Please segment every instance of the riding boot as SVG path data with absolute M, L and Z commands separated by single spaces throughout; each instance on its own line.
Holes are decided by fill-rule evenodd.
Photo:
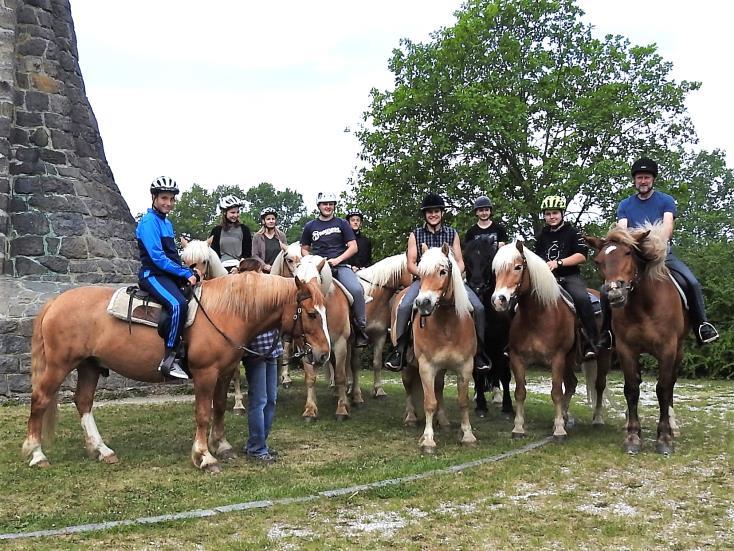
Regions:
M 474 357 L 473 362 L 473 368 L 478 372 L 487 372 L 491 370 L 492 364 L 491 359 L 487 356 L 485 351 L 484 346 L 483 340 L 477 339 L 477 351 Z
M 356 324 L 352 324 L 355 332 L 354 339 L 354 346 L 358 348 L 366 347 L 370 342 L 369 336 L 366 333 L 365 328 L 360 326 Z
M 394 372 L 400 372 L 404 368 L 405 354 L 409 341 L 409 331 L 407 331 L 397 339 L 397 343 L 394 349 L 387 358 L 384 363 L 384 367 L 388 370 Z
M 614 337 L 611 330 L 612 314 L 608 299 L 603 292 L 600 294 L 600 298 L 602 317 L 602 325 L 598 341 L 598 348 L 610 350 L 614 344 Z
M 158 368 L 158 370 L 165 378 L 180 379 L 187 379 L 189 378 L 182 368 L 176 355 L 177 349 L 167 348 L 166 349 L 165 355 Z

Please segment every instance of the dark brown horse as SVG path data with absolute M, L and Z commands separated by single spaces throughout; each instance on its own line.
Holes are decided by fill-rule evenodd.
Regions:
M 587 236 L 586 241 L 597 251 L 595 262 L 604 280 L 604 285 L 612 310 L 612 326 L 615 337 L 616 349 L 625 379 L 624 391 L 627 404 L 627 434 L 624 444 L 624 450 L 633 455 L 641 451 L 642 441 L 638 410 L 641 376 L 640 354 L 647 353 L 658 359 L 658 381 L 656 389 L 660 410 L 657 432 L 656 451 L 667 455 L 673 452 L 674 422 L 671 418 L 674 386 L 683 353 L 683 342 L 688 330 L 688 321 L 677 290 L 664 263 L 667 252 L 667 243 L 662 225 L 649 225 L 644 228 L 632 231 L 615 226 L 603 239 Z
M 252 273 L 226 276 L 203 282 L 201 303 L 210 319 L 199 311 L 192 326 L 183 332 L 187 344 L 188 364 L 194 382 L 196 430 L 191 456 L 195 467 L 212 472 L 219 471 L 218 461 L 212 453 L 222 456 L 232 456 L 232 447 L 224 438 L 224 417 L 227 390 L 233 370 L 244 352 L 237 345 L 246 345 L 259 333 L 275 327 L 292 334 L 295 340 L 307 342 L 312 362 L 323 363 L 329 359 L 330 344 L 326 328 L 326 309 L 315 266 L 304 266 L 295 280 Z M 80 415 L 88 454 L 106 463 L 117 463 L 117 456 L 102 440 L 91 412 L 94 395 L 101 368 L 110 369 L 128 378 L 150 382 L 163 382 L 157 367 L 163 352 L 163 342 L 153 327 L 129 324 L 111 316 L 105 310 L 115 289 L 99 287 L 81 287 L 67 291 L 46 304 L 35 320 L 32 341 L 32 401 L 23 453 L 31 457 L 30 466 L 48 466 L 49 462 L 41 447 L 42 436 L 52 436 L 57 410 L 57 392 L 62 382 L 71 371 L 77 370 L 78 380 L 74 399 Z M 206 441 L 212 411 L 214 417 L 211 435 Z

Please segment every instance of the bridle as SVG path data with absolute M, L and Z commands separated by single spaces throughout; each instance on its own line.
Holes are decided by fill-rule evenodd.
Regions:
M 425 318 L 429 317 L 441 304 L 441 300 L 445 295 L 452 280 L 453 266 L 451 259 L 447 257 L 448 267 L 447 265 L 448 275 L 444 284 L 441 289 L 440 295 L 435 304 L 433 309 L 427 314 L 421 314 L 419 324 L 422 329 L 425 325 Z
M 613 281 L 609 283 L 605 282 L 600 289 L 602 293 L 607 294 L 611 290 L 619 289 L 625 291 L 629 294 L 633 292 L 640 279 L 639 265 L 642 261 L 642 259 L 634 248 L 630 247 L 632 255 L 635 260 L 635 271 L 632 277 L 629 281 Z M 604 246 L 600 249 L 603 250 Z
M 518 300 L 518 292 L 524 281 L 525 275 L 528 270 L 528 266 L 527 259 L 523 250 L 523 252 L 518 251 L 520 254 L 522 261 L 522 273 L 517 284 L 515 286 L 512 293 L 509 298 L 509 302 L 516 301 Z

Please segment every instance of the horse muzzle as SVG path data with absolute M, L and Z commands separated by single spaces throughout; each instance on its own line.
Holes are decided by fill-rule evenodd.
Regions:
M 427 316 L 431 315 L 435 308 L 438 300 L 432 300 L 432 298 L 428 296 L 420 296 L 416 298 L 414 303 L 416 308 L 421 316 Z
M 505 312 L 509 310 L 510 301 L 508 297 L 503 293 L 495 293 L 492 295 L 492 299 L 491 303 L 496 312 Z
M 296 353 L 293 357 L 303 357 L 307 363 L 317 366 L 323 365 L 330 359 L 330 350 L 323 351 L 315 350 L 308 344 L 306 344 L 304 349 Z
M 628 295 L 627 289 L 623 288 L 617 289 L 612 289 L 607 292 L 608 301 L 611 307 L 615 308 L 619 308 L 623 307 L 626 303 Z

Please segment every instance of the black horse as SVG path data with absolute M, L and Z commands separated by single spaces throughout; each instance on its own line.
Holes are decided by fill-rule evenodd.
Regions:
M 496 236 L 490 234 L 471 241 L 465 244 L 464 257 L 467 283 L 485 305 L 486 326 L 484 339 L 485 351 L 492 361 L 492 368 L 487 374 L 479 374 L 474 370 L 474 378 L 476 394 L 476 412 L 479 417 L 484 417 L 488 411 L 485 393 L 495 387 L 503 386 L 502 413 L 513 413 L 513 407 L 510 392 L 511 373 L 508 358 L 505 354 L 508 344 L 510 319 L 507 314 L 496 312 L 491 303 L 491 298 L 495 285 L 495 278 L 492 268 L 492 262 L 498 248 Z

